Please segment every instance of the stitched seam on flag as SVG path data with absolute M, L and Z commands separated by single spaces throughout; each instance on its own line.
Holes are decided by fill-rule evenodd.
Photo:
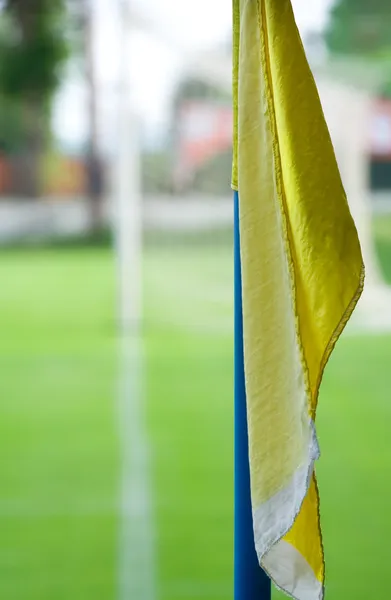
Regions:
M 356 291 L 345 309 L 341 318 L 333 332 L 322 356 L 319 368 L 319 373 L 316 382 L 313 398 L 313 406 L 312 417 L 315 422 L 316 412 L 320 388 L 325 368 L 336 344 L 338 340 L 354 311 L 363 291 L 365 276 L 365 266 L 362 260 L 358 286 Z M 312 80 L 316 90 L 318 89 L 311 69 L 309 69 L 309 74 Z M 298 32 L 298 39 L 303 52 L 304 54 L 305 52 L 303 44 L 300 34 Z M 343 186 L 341 183 L 342 191 L 346 200 L 346 194 Z M 319 97 L 319 102 L 323 114 L 323 110 Z M 356 232 L 358 237 L 357 229 Z
M 294 599 L 292 600 L 297 600 L 297 597 L 282 587 L 267 573 L 267 574 L 275 586 L 277 590 L 282 592 L 288 597 Z M 325 587 L 323 584 L 321 587 L 320 593 L 317 600 L 323 600 L 325 593 Z M 266 569 L 264 569 L 265 571 L 266 573 Z
M 269 577 L 277 589 L 278 590 L 282 592 L 287 596 L 293 599 L 293 600 L 297 600 L 297 597 L 285 589 L 281 586 L 271 577 L 269 573 L 267 573 Z M 321 588 L 320 593 L 317 600 L 323 600 L 325 592 L 325 586 L 321 584 Z M 266 573 L 266 569 L 264 569 L 265 571 Z
M 267 58 L 267 27 L 264 12 L 262 12 L 260 25 L 261 29 L 262 50 L 266 53 L 262 55 L 263 61 L 265 83 L 267 92 L 267 97 L 269 108 L 271 112 L 271 127 L 273 139 L 273 151 L 275 142 L 277 149 L 278 170 L 276 168 L 276 177 L 282 180 L 277 182 L 277 194 L 282 193 L 280 197 L 283 211 L 283 224 L 287 226 L 286 232 L 288 245 L 288 252 L 289 262 L 292 262 L 293 283 L 295 303 L 295 311 L 297 314 L 295 277 L 294 260 L 290 252 L 289 239 L 289 231 L 288 224 L 286 220 L 286 204 L 285 204 L 280 155 L 278 144 L 274 107 L 272 92 L 270 88 L 271 75 Z M 312 417 L 315 422 L 318 401 L 320 389 L 325 369 L 336 344 L 347 324 L 363 292 L 365 277 L 365 266 L 362 260 L 358 286 L 354 294 L 343 313 L 326 346 L 319 367 L 319 371 L 313 395 L 313 406 Z M 317 479 L 315 472 L 313 474 L 316 491 L 317 501 L 318 525 L 319 535 L 323 564 L 323 576 L 325 580 L 325 571 L 324 548 L 320 520 L 320 497 Z M 306 369 L 306 381 L 308 385 L 309 399 L 311 403 L 312 397 L 309 382 L 309 374 L 300 335 L 298 331 L 299 345 L 303 353 L 303 365 Z M 315 82 L 311 69 L 309 71 L 315 86 Z M 300 35 L 298 35 L 299 41 L 304 51 Z M 296 314 L 298 322 L 300 317 Z M 259 13 L 259 2 L 258 4 L 258 15 Z M 280 188 L 278 184 L 282 184 Z
M 314 470 L 315 462 L 319 457 L 315 426 L 312 420 L 311 422 L 313 435 L 312 436 L 312 440 L 310 445 L 309 458 L 302 499 L 295 511 L 292 518 L 288 521 L 288 525 L 284 524 L 277 534 L 274 536 L 274 540 L 269 543 L 270 548 L 274 547 L 281 541 L 293 525 L 301 509 L 310 485 L 311 479 L 313 477 L 316 490 L 318 506 L 318 529 L 321 548 L 321 554 L 323 565 L 323 581 L 319 582 L 322 584 L 322 594 L 319 600 L 323 599 L 324 591 L 324 576 L 325 570 L 324 551 L 320 525 L 319 502 L 319 494 L 317 482 Z M 294 596 L 286 589 L 279 585 L 270 572 L 264 565 L 262 560 L 263 556 L 267 555 L 267 551 L 262 555 L 258 557 L 262 567 L 276 587 L 281 590 L 287 595 L 295 600 L 299 600 Z M 253 511 L 253 523 L 255 520 L 255 511 Z M 255 538 L 255 544 L 257 549 L 257 538 Z
M 297 307 L 296 274 L 291 248 L 291 236 L 288 224 L 286 203 L 284 195 L 281 160 L 274 107 L 274 101 L 271 86 L 272 81 L 268 57 L 269 51 L 267 37 L 267 25 L 265 15 L 266 6 L 264 0 L 257 0 L 258 25 L 260 30 L 261 50 L 260 55 L 262 74 L 264 79 L 265 91 L 270 118 L 270 125 L 272 137 L 273 154 L 276 174 L 276 183 L 277 197 L 279 201 L 284 235 L 284 242 L 288 260 L 295 317 L 295 326 L 305 383 L 308 409 L 310 409 L 312 397 L 309 378 L 309 371 L 300 334 L 300 322 Z M 305 493 L 289 528 L 278 539 L 282 539 L 292 527 L 300 511 L 310 485 L 311 475 L 314 477 L 317 497 L 318 528 L 321 556 L 323 567 L 323 583 L 325 578 L 325 568 L 324 551 L 320 521 L 320 506 L 318 486 L 313 468 L 314 461 L 310 459 Z
M 325 368 L 333 350 L 338 340 L 349 320 L 360 298 L 363 291 L 365 278 L 365 266 L 363 262 L 361 264 L 361 269 L 359 283 L 356 291 L 345 310 L 327 345 L 321 360 L 319 372 L 314 395 L 315 406 L 314 413 L 314 419 L 316 414 L 317 402 L 320 388 Z
M 260 54 L 261 64 L 261 69 L 264 80 L 267 103 L 270 118 L 269 122 L 272 136 L 272 144 L 275 172 L 275 181 L 280 210 L 283 229 L 285 249 L 288 261 L 295 319 L 295 328 L 299 346 L 301 363 L 303 368 L 308 407 L 309 408 L 311 404 L 311 392 L 309 380 L 309 371 L 300 334 L 300 321 L 297 308 L 296 273 L 295 265 L 292 253 L 293 245 L 287 215 L 287 211 L 283 181 L 281 159 L 276 122 L 273 93 L 271 87 L 272 76 L 271 75 L 268 56 L 269 52 L 267 36 L 267 25 L 265 16 L 266 6 L 264 0 L 257 0 L 258 25 L 260 30 L 261 50 Z
M 280 202 L 285 243 L 291 277 L 291 282 L 294 302 L 296 330 L 298 338 L 302 365 L 304 369 L 308 403 L 311 407 L 312 395 L 309 382 L 309 372 L 300 335 L 300 321 L 297 309 L 296 283 L 295 266 L 290 245 L 291 239 L 287 218 L 287 212 L 282 175 L 281 158 L 279 147 L 273 96 L 270 84 L 272 80 L 268 56 L 267 25 L 265 17 L 265 0 L 258 0 L 257 5 L 261 44 L 261 66 L 264 78 L 267 102 L 270 115 L 270 124 L 273 141 L 273 154 L 275 163 L 277 196 Z M 365 275 L 365 267 L 362 261 L 359 281 L 357 289 L 347 306 L 326 347 L 322 357 L 313 397 L 314 403 L 313 417 L 315 420 L 318 397 L 324 371 L 335 345 L 351 316 L 363 291 Z M 316 477 L 313 473 L 317 499 L 318 524 L 323 566 L 323 578 L 325 578 L 325 571 L 324 550 L 320 522 L 320 502 L 318 486 Z M 260 9 L 261 2 L 264 10 Z M 300 512 L 300 507 L 297 514 Z
M 281 585 L 277 583 L 277 582 L 273 576 L 271 575 L 269 570 L 267 570 L 263 563 L 261 566 L 269 578 L 273 583 L 277 589 L 278 590 L 282 592 L 286 595 L 294 600 L 297 600 L 297 596 L 290 592 Z M 325 587 L 322 582 L 317 582 L 321 584 L 321 588 L 320 593 L 318 600 L 322 600 L 324 596 L 325 591 Z M 276 544 L 283 539 L 282 537 Z M 304 556 L 302 560 L 306 560 Z M 318 581 L 316 578 L 314 580 Z M 309 564 L 309 568 L 311 568 L 310 566 Z
M 315 460 L 318 458 L 318 446 L 314 434 L 310 444 L 306 444 L 306 456 L 300 465 L 303 474 L 294 503 L 291 498 L 289 504 L 290 509 L 284 519 L 279 519 L 271 529 L 265 543 L 265 537 L 261 532 L 258 537 L 255 531 L 257 542 L 257 546 L 262 550 L 258 551 L 259 559 L 274 545 L 283 537 L 292 526 L 304 500 L 310 483 Z M 293 320 L 294 335 L 296 340 L 297 360 L 303 379 L 300 396 L 304 403 L 302 407 L 301 414 L 307 417 L 313 433 L 315 433 L 311 423 L 310 416 L 307 409 L 308 404 L 306 390 L 304 381 L 303 370 L 300 359 L 300 351 Z M 259 37 L 256 46 L 256 53 L 260 52 L 260 41 L 259 22 L 257 12 L 257 6 L 252 0 L 248 0 L 247 4 L 251 7 L 251 16 Z M 275 178 L 273 176 L 274 194 L 274 201 L 281 219 L 281 215 L 278 202 Z M 295 318 L 292 299 L 291 284 L 291 279 L 288 283 L 289 289 L 289 298 L 292 303 L 290 309 L 293 319 Z M 265 108 L 267 107 L 267 103 L 265 95 L 265 90 L 262 91 L 262 101 Z M 289 276 L 289 264 L 285 253 L 285 261 L 288 278 Z M 262 109 L 268 121 L 270 116 L 268 112 Z M 270 123 L 268 123 L 268 135 L 271 137 Z M 271 176 L 275 167 L 271 165 Z M 268 144 L 272 145 L 272 138 Z M 259 53 L 256 59 L 259 61 Z M 281 236 L 284 235 L 281 228 Z M 262 545 L 258 542 L 262 539 Z M 279 226 L 282 228 L 281 220 Z
M 313 418 L 315 421 L 318 398 L 320 387 L 325 369 L 332 352 L 338 340 L 350 318 L 361 296 L 364 287 L 365 273 L 365 266 L 362 261 L 359 283 L 356 291 L 342 316 L 327 345 L 321 361 L 320 368 L 315 390 L 314 401 L 314 413 Z M 320 517 L 321 512 L 320 507 L 320 496 L 317 478 L 315 472 L 313 474 L 317 500 L 318 529 L 323 563 L 323 581 L 325 581 L 326 575 L 325 555 L 321 528 Z
M 297 600 L 297 597 L 292 594 L 294 593 L 289 592 L 276 582 L 274 578 L 270 576 L 269 572 L 268 575 L 278 590 L 282 591 L 286 595 L 294 600 Z M 316 579 L 315 575 L 314 574 L 314 578 L 316 582 L 320 584 L 320 592 L 318 598 L 318 600 L 323 600 L 325 589 L 324 585 Z M 300 555 L 303 561 L 307 564 L 309 569 L 312 571 L 312 567 L 309 564 L 305 557 L 295 548 L 295 549 Z M 280 541 L 284 541 L 284 543 L 291 545 L 290 542 L 288 542 L 284 540 L 280 540 Z M 266 571 L 265 567 L 263 566 L 264 570 Z
M 315 428 L 311 422 L 312 434 L 308 461 L 296 470 L 293 474 L 287 486 L 275 494 L 265 502 L 261 503 L 253 512 L 255 543 L 258 555 L 261 560 L 266 556 L 271 548 L 279 542 L 284 535 L 290 528 L 301 508 L 303 500 L 300 503 L 300 508 L 294 512 L 293 518 L 289 515 L 284 514 L 279 517 L 281 524 L 277 533 L 271 533 L 260 543 L 265 536 L 261 531 L 259 536 L 257 534 L 265 518 L 261 516 L 263 512 L 267 512 L 269 504 L 277 504 L 278 508 L 277 515 L 286 504 L 286 499 L 290 500 L 291 496 L 299 491 L 301 495 L 308 489 L 314 469 L 315 462 L 319 457 L 319 448 L 316 436 Z M 271 528 L 272 531 L 276 528 Z
M 312 396 L 309 381 L 309 372 L 301 340 L 299 324 L 300 320 L 297 310 L 296 277 L 295 266 L 291 248 L 291 236 L 286 215 L 287 211 L 283 181 L 279 146 L 273 95 L 270 85 L 272 78 L 268 58 L 267 24 L 264 13 L 266 9 L 264 0 L 257 0 L 258 16 L 261 35 L 261 65 L 264 77 L 268 106 L 271 117 L 270 124 L 273 140 L 273 152 L 275 164 L 277 193 L 280 204 L 286 248 L 290 270 L 295 312 L 296 328 L 302 360 L 302 365 L 305 370 L 305 376 L 308 398 L 311 404 Z M 365 276 L 365 266 L 362 261 L 358 287 L 332 334 L 322 356 L 313 396 L 314 411 L 311 416 L 315 422 L 318 397 L 324 371 L 335 345 L 349 320 L 363 291 Z M 263 4 L 264 10 L 260 12 L 259 3 Z M 298 35 L 299 41 L 304 51 L 300 35 Z M 310 74 L 316 87 L 311 69 Z

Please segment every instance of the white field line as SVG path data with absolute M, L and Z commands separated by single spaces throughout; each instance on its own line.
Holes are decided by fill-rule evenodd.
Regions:
M 122 464 L 118 570 L 118 600 L 157 600 L 157 587 L 155 557 L 155 530 L 153 513 L 149 449 L 144 414 L 142 347 L 139 339 L 124 335 L 121 340 L 121 347 L 119 383 L 119 420 Z
M 62 516 L 70 516 L 84 518 L 94 516 L 120 515 L 118 542 L 118 592 L 117 596 L 119 600 L 158 600 L 155 555 L 155 525 L 153 512 L 150 458 L 143 408 L 144 404 L 142 381 L 143 377 L 142 364 L 142 346 L 139 340 L 125 336 L 120 341 L 119 353 L 118 402 L 118 421 L 120 442 L 121 474 L 120 504 L 116 503 L 110 498 L 92 499 L 58 499 L 58 503 L 52 501 L 45 504 L 40 501 L 17 498 L 0 499 L 0 518 L 38 519 Z

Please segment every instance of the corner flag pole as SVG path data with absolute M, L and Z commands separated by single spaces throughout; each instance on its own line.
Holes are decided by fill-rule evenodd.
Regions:
M 239 201 L 238 192 L 234 192 L 234 298 L 235 302 L 234 315 L 235 322 L 234 329 L 235 338 L 234 343 L 234 403 L 235 439 L 234 476 L 235 481 L 234 488 L 235 499 L 234 522 L 234 600 L 271 600 L 271 585 L 269 579 L 259 565 L 255 547 L 252 517 L 250 486 L 246 399 L 244 372 L 242 309 L 241 270 L 239 226 Z

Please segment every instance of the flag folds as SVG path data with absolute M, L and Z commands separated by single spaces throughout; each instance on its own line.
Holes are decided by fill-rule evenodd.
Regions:
M 364 270 L 357 232 L 349 210 L 317 91 L 295 23 L 290 0 L 233 0 L 234 20 L 233 76 L 234 126 L 233 188 L 239 191 L 240 241 L 242 276 L 244 352 L 252 502 L 255 545 L 260 563 L 279 588 L 298 600 L 317 600 L 324 596 L 324 560 L 319 519 L 319 500 L 314 468 L 319 452 L 314 424 L 319 390 L 324 368 L 336 342 L 351 314 L 363 288 Z

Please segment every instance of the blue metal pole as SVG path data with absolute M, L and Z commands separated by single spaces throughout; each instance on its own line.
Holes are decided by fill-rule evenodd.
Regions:
M 239 212 L 238 193 L 234 192 L 234 270 L 235 326 L 234 361 L 235 381 L 234 385 L 235 407 L 234 411 L 235 427 L 235 458 L 234 462 L 235 482 L 234 488 L 235 498 L 234 525 L 234 600 L 271 600 L 271 587 L 270 580 L 259 565 L 255 549 L 251 506 L 249 465 L 245 383 L 244 374 L 243 343 L 242 311 L 241 275 L 239 228 Z

